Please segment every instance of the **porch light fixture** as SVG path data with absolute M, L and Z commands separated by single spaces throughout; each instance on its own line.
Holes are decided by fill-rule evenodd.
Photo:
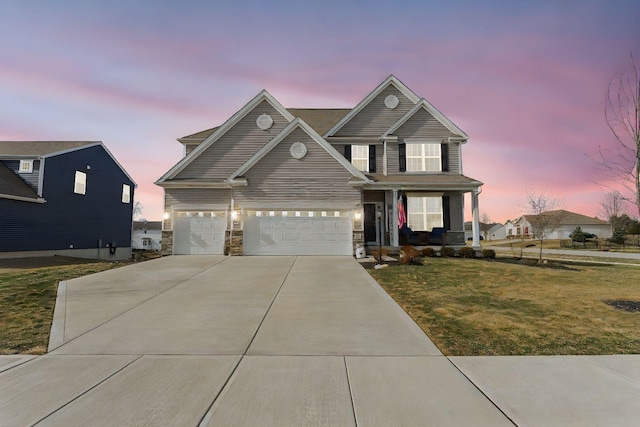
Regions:
M 237 221 L 239 215 L 237 211 L 232 211 L 231 216 L 231 217 L 233 221 Z
M 361 219 L 362 215 L 360 211 L 356 211 L 354 217 L 356 221 L 359 221 Z

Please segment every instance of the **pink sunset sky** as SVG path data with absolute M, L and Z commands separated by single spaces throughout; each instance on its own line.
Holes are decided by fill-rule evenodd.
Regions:
M 352 107 L 392 73 L 418 95 L 426 98 L 471 137 L 463 149 L 464 174 L 485 182 L 480 199 L 480 210 L 499 223 L 522 214 L 529 190 L 561 200 L 563 208 L 595 217 L 608 186 L 616 187 L 589 156 L 597 156 L 599 146 L 614 148 L 615 141 L 604 120 L 604 100 L 609 81 L 630 68 L 630 52 L 640 58 L 640 1 L 454 1 L 445 3 L 426 1 L 123 1 L 26 1 L 0 0 L 0 140 L 102 140 L 138 184 L 135 199 L 144 205 L 143 218 L 161 220 L 163 210 L 163 190 L 152 183 L 182 157 L 182 147 L 175 138 L 220 125 L 262 89 L 266 89 L 286 107 Z

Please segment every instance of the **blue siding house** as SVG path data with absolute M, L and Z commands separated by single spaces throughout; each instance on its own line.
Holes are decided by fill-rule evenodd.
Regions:
M 101 142 L 57 141 L 50 142 L 0 141 L 0 257 L 67 255 L 77 257 L 116 260 L 129 258 L 131 254 L 133 199 L 136 184 Z

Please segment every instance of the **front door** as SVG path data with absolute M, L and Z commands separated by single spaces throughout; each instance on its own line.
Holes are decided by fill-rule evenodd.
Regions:
M 377 207 L 378 204 L 374 203 L 364 203 L 364 235 L 366 243 L 379 243 L 379 232 L 378 223 L 376 215 Z

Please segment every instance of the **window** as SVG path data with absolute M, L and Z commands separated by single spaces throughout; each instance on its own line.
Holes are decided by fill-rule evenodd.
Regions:
M 151 238 L 143 238 L 142 241 L 144 250 L 145 249 L 151 248 L 152 244 Z
M 130 186 L 126 184 L 123 184 L 122 189 L 122 203 L 130 203 L 131 199 L 130 192 Z
M 33 160 L 20 160 L 19 171 L 19 173 L 32 173 L 33 171 Z
M 408 197 L 407 201 L 408 207 L 408 213 L 407 217 L 409 229 L 410 228 L 415 231 L 430 231 L 435 227 L 443 227 L 443 210 L 442 197 Z
M 351 150 L 351 162 L 359 171 L 369 172 L 369 145 L 352 145 Z
M 86 173 L 78 171 L 76 171 L 75 176 L 75 178 L 74 193 L 83 195 L 86 194 Z
M 441 171 L 441 144 L 423 143 L 408 143 L 406 146 L 406 171 L 422 172 L 424 171 L 431 172 L 437 172 Z

